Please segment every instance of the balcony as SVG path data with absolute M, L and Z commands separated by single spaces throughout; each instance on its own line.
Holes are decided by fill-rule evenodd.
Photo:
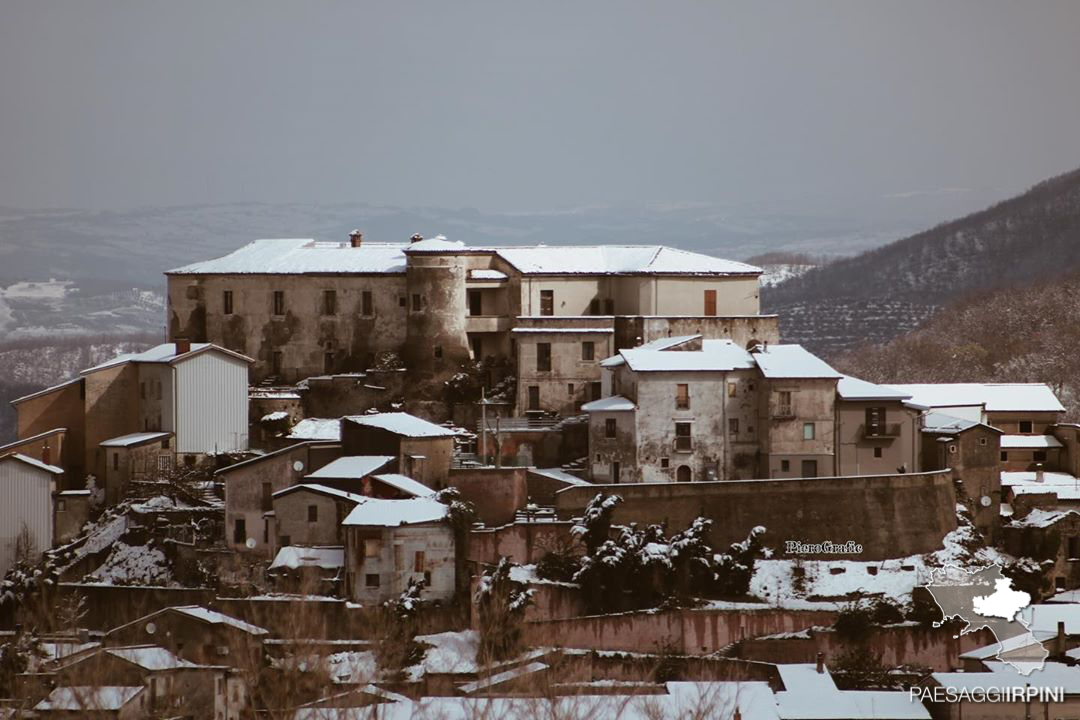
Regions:
M 884 424 L 861 425 L 859 430 L 860 437 L 864 439 L 894 439 L 900 437 L 902 430 L 902 425 L 899 423 L 882 423 Z
M 481 333 L 504 332 L 511 329 L 513 318 L 503 315 L 470 315 L 466 317 L 466 333 Z

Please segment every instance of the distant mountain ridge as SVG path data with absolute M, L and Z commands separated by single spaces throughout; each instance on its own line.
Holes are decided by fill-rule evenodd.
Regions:
M 840 353 L 867 341 L 884 342 L 917 327 L 940 306 L 974 293 L 1055 278 L 1080 266 L 1080 169 L 1044 181 L 1020 195 L 972 214 L 865 253 L 822 266 L 762 292 L 764 310 L 780 314 L 782 337 L 828 355 Z

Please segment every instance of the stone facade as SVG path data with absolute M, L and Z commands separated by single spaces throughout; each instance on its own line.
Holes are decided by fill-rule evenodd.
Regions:
M 426 580 L 424 599 L 450 599 L 455 591 L 455 550 L 454 533 L 448 523 L 432 523 L 408 524 L 393 527 L 345 526 L 346 593 L 349 598 L 366 605 L 374 605 L 399 596 L 413 579 Z
M 274 551 L 288 545 L 311 546 L 340 546 L 344 544 L 344 535 L 341 522 L 356 505 L 356 501 L 332 494 L 324 493 L 312 488 L 302 486 L 290 492 L 278 493 L 273 499 L 274 523 L 275 531 L 270 539 L 274 544 Z

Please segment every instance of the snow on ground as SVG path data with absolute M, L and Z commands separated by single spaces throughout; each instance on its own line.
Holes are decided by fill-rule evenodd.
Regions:
M 118 585 L 140 585 L 161 586 L 174 584 L 171 569 L 163 552 L 159 549 L 138 545 L 131 545 L 118 541 L 114 546 L 106 561 L 96 570 L 87 576 L 87 581 Z
M 760 283 L 762 287 L 773 287 L 791 279 L 801 276 L 811 269 L 815 267 L 814 265 L 798 264 L 778 264 L 774 265 L 762 265 L 763 273 L 760 279 Z
M 949 564 L 965 567 L 980 567 L 997 562 L 1006 565 L 1015 559 L 993 548 L 980 547 L 973 553 L 967 549 L 980 543 L 971 525 L 962 519 L 960 526 L 943 539 L 943 549 L 928 554 L 888 560 L 865 562 L 853 560 L 766 559 L 757 561 L 749 593 L 772 606 L 790 609 L 838 609 L 846 603 L 848 597 L 878 595 L 903 603 L 908 602 L 915 587 L 932 581 L 932 569 Z M 800 567 L 803 578 L 796 580 Z M 710 607 L 719 606 L 711 602 Z
M 419 665 L 424 673 L 473 673 L 478 671 L 477 650 L 479 642 L 477 632 L 472 630 L 448 632 L 417 636 L 417 641 L 432 646 L 427 649 L 423 660 Z
M 363 684 L 375 680 L 378 670 L 374 655 L 371 651 L 344 651 L 329 655 L 326 659 L 327 670 L 333 682 L 344 684 Z

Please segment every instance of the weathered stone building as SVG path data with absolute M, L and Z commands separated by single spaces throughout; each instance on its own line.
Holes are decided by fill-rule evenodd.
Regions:
M 168 272 L 169 337 L 214 342 L 254 357 L 254 380 L 272 377 L 291 383 L 320 374 L 367 370 L 388 352 L 402 359 L 410 375 L 407 391 L 415 403 L 442 400 L 442 381 L 471 358 L 512 364 L 521 355 L 517 411 L 532 409 L 569 413 L 594 396 L 599 373 L 584 343 L 595 342 L 593 358 L 687 328 L 718 337 L 760 332 L 762 341 L 776 341 L 776 317 L 759 315 L 758 267 L 660 246 L 526 247 L 470 247 L 441 237 L 404 244 L 369 243 L 355 232 L 346 243 L 309 240 L 259 240 L 219 259 L 196 263 Z M 557 335 L 536 332 L 550 327 Z

